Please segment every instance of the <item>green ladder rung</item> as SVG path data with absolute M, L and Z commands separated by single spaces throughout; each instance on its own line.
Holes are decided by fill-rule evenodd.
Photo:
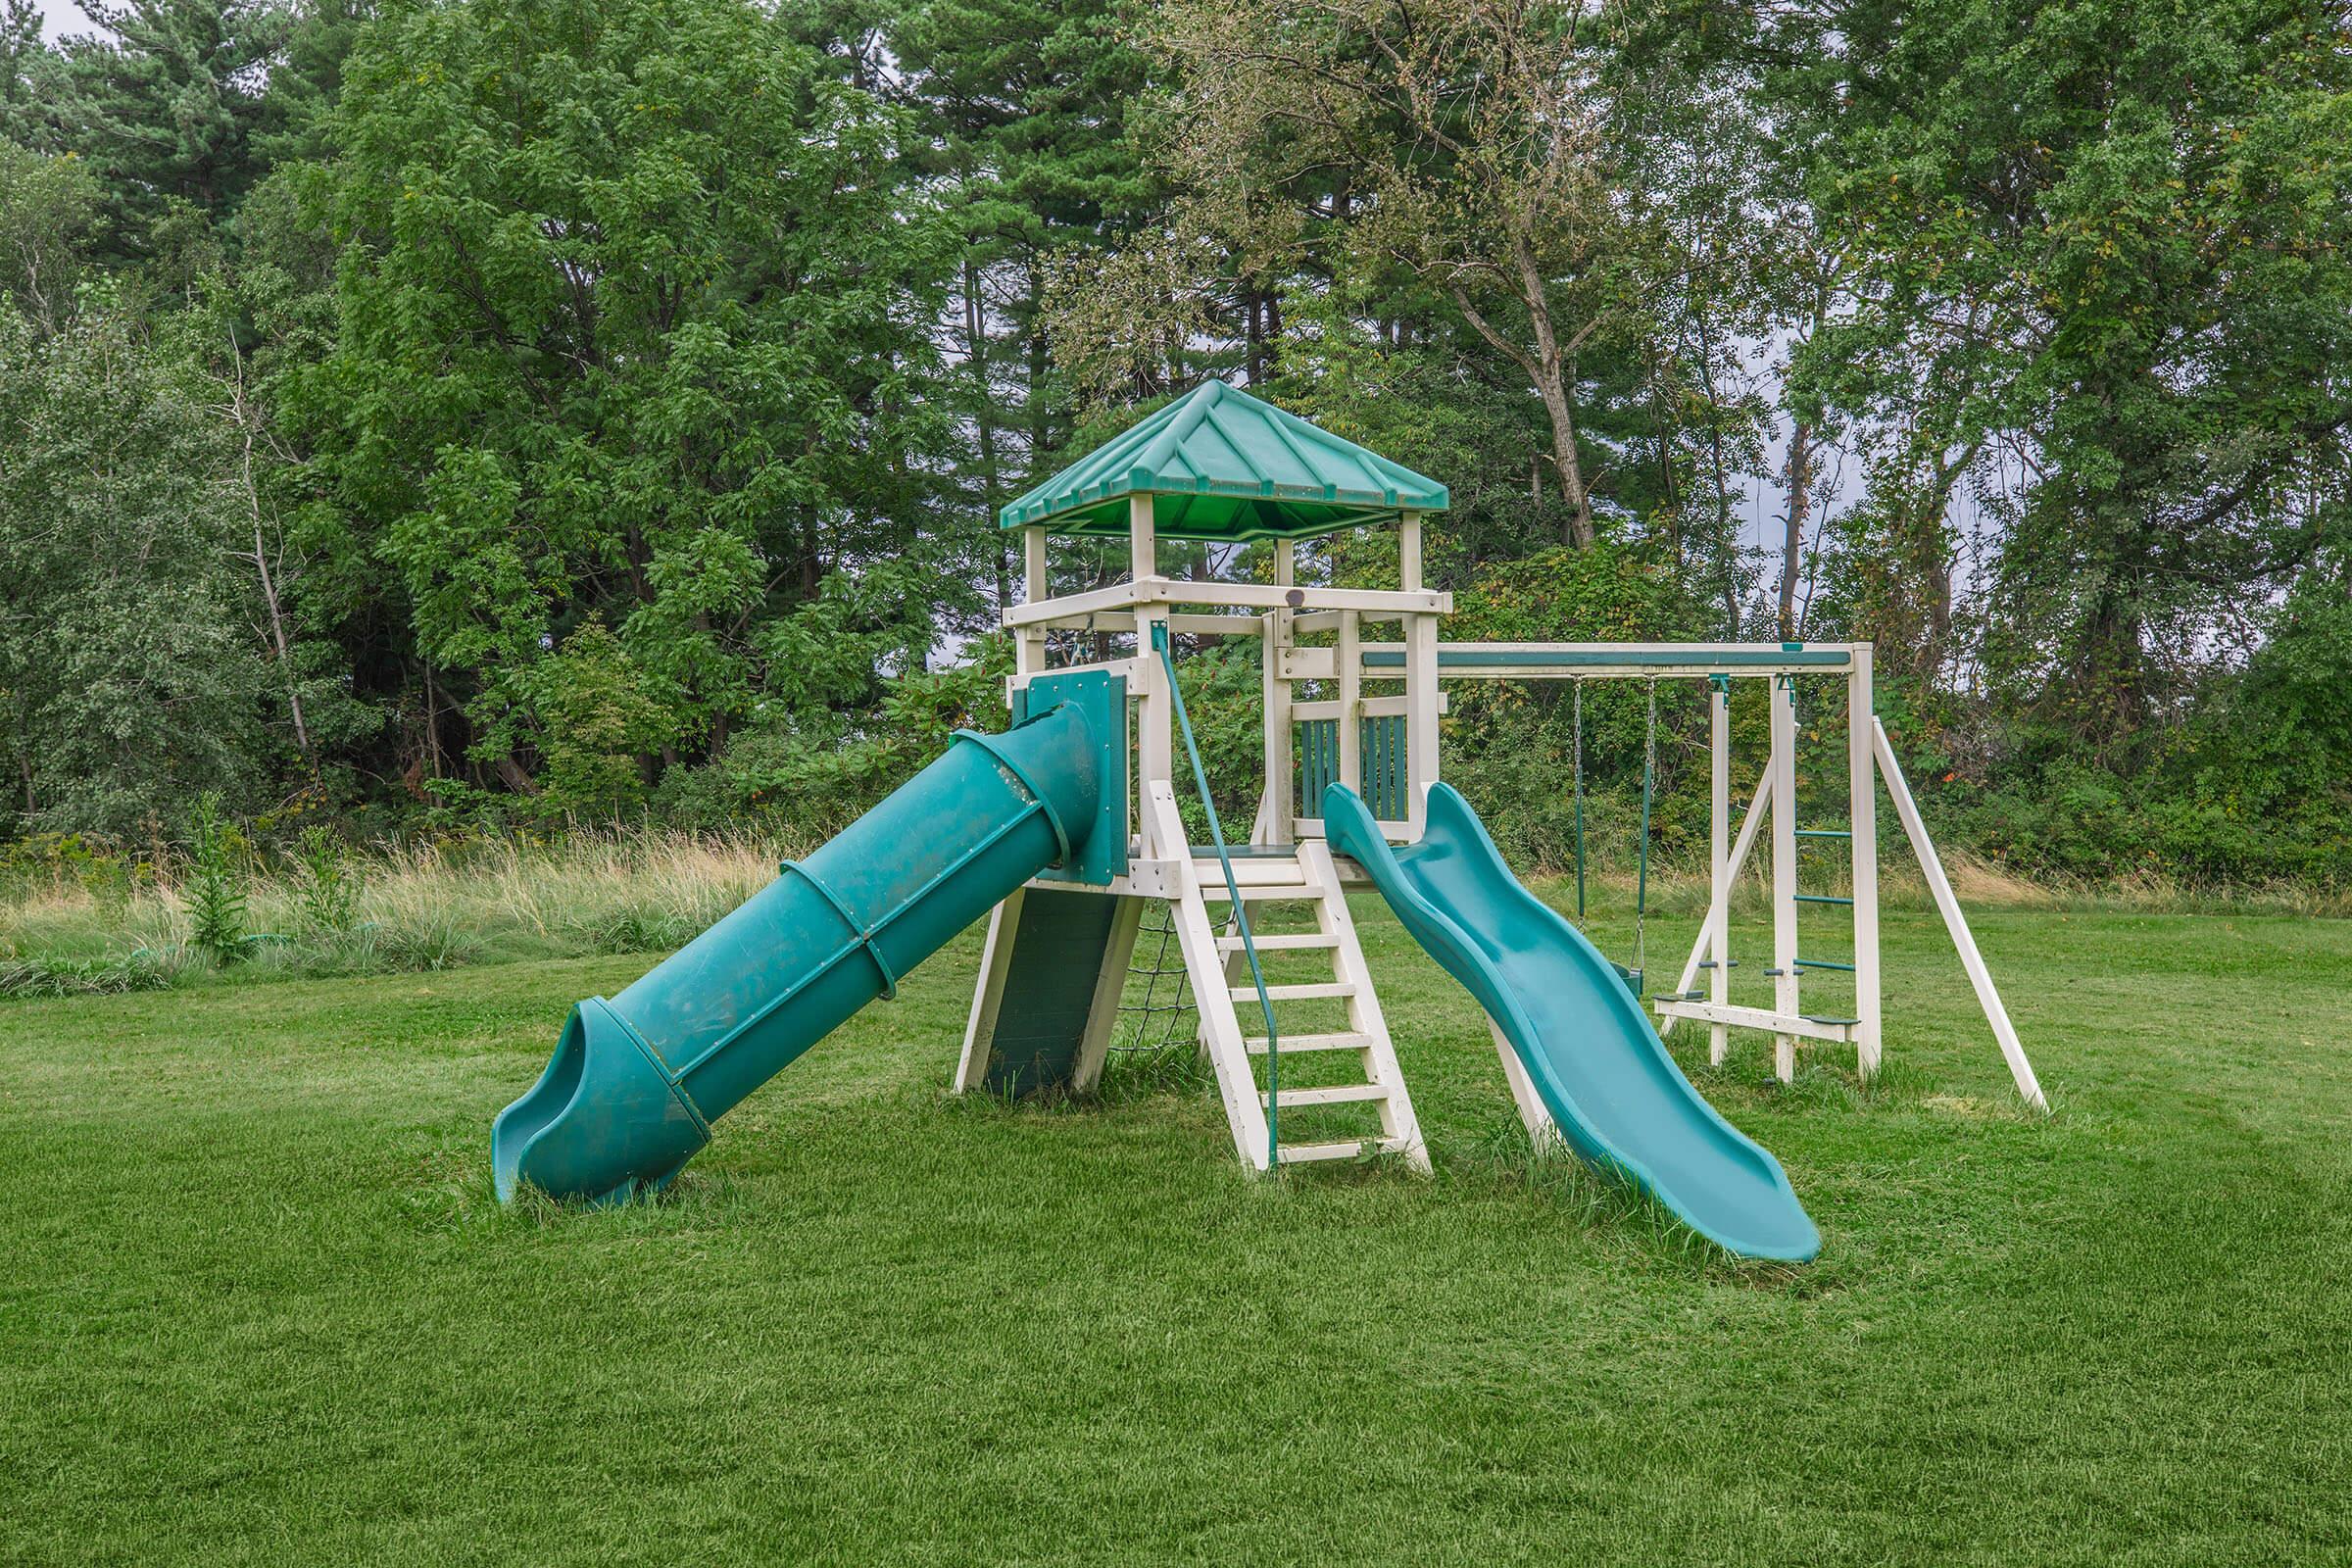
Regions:
M 1846 972 L 1855 972 L 1854 963 L 1829 960 L 1798 959 L 1795 964 L 1798 969 L 1823 969 Z
M 1854 901 L 1849 897 L 1797 894 L 1792 896 L 1795 902 L 1810 904 L 1843 906 L 1851 906 Z
M 1851 839 L 1851 830 L 1798 828 L 1794 830 L 1795 836 L 1801 838 L 1836 839 Z
M 1721 960 L 1720 966 L 1716 960 L 1708 959 L 1699 961 L 1697 967 L 1701 969 L 1713 969 L 1719 967 L 1738 967 L 1741 960 L 1732 959 Z
M 1859 1018 L 1811 1015 L 1801 1015 L 1805 1021 L 1816 1025 L 1852 1027 L 1858 1026 Z

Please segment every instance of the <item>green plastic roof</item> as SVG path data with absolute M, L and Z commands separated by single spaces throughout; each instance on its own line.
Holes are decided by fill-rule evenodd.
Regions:
M 1310 537 L 1410 512 L 1437 511 L 1449 505 L 1446 487 L 1226 384 L 1211 379 L 1007 505 L 999 514 L 1004 529 L 1042 523 L 1057 533 L 1125 536 L 1129 526 L 1128 496 L 1153 494 L 1155 532 L 1164 537 L 1214 540 Z

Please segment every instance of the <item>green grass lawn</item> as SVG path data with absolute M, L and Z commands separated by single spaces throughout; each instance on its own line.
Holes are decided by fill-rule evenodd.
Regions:
M 1480 1014 L 1381 911 L 1356 908 L 1438 1167 L 1427 1181 L 1374 1167 L 1245 1179 L 1205 1084 L 1122 1063 L 1100 1105 L 1032 1109 L 946 1097 L 978 946 L 968 935 L 731 1115 L 667 1201 L 614 1212 L 502 1211 L 486 1179 L 489 1118 L 534 1079 L 571 999 L 623 987 L 649 958 L 562 959 L 441 974 L 213 986 L 0 1007 L 0 1560 L 26 1563 L 2240 1563 L 2347 1560 L 2352 1510 L 2352 922 L 1996 910 L 1978 929 L 2057 1111 L 2027 1118 L 1932 913 L 1888 911 L 1888 1075 L 1866 1093 L 1834 1054 L 1775 1089 L 1760 1039 L 1709 1073 L 1696 1035 L 1675 1047 L 1710 1098 L 1780 1157 L 1827 1239 L 1816 1265 L 1741 1266 L 1524 1147 Z M 1690 923 L 1652 930 L 1651 962 L 1669 978 Z

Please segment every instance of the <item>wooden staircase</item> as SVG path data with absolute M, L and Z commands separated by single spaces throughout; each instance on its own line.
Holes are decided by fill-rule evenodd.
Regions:
M 1232 860 L 1240 899 L 1248 906 L 1307 906 L 1315 929 L 1252 935 L 1261 961 L 1285 954 L 1327 953 L 1331 979 L 1298 979 L 1294 960 L 1265 988 L 1279 1033 L 1279 1062 L 1315 1057 L 1317 1083 L 1298 1086 L 1285 1071 L 1278 1093 L 1265 1088 L 1263 1065 L 1275 1052 L 1263 1030 L 1264 1015 L 1231 909 L 1233 896 L 1217 857 L 1185 852 L 1171 904 L 1198 1004 L 1201 1042 L 1214 1067 L 1239 1155 L 1254 1169 L 1268 1169 L 1267 1110 L 1276 1110 L 1279 1161 L 1285 1165 L 1395 1152 L 1415 1170 L 1429 1170 L 1427 1152 L 1331 854 L 1323 842 L 1310 840 L 1276 855 L 1259 848 Z M 1284 1113 L 1357 1103 L 1376 1106 L 1381 1131 L 1377 1136 L 1306 1140 L 1291 1131 L 1299 1124 Z M 1345 1028 L 1290 1028 L 1284 1020 L 1291 1004 L 1343 1003 Z M 1333 1082 L 1323 1066 L 1352 1054 L 1354 1072 L 1348 1081 Z M 1176 828 L 1171 798 L 1161 831 Z

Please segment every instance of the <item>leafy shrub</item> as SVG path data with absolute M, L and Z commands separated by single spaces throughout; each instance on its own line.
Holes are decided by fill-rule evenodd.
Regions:
M 295 890 L 305 921 L 315 931 L 330 934 L 348 933 L 356 922 L 361 876 L 324 826 L 315 825 L 304 829 L 298 853 L 300 871 Z
M 89 959 L 20 957 L 0 959 L 0 997 L 34 998 L 116 995 L 169 989 L 175 979 L 171 967 L 152 953 L 142 950 L 130 954 Z
M 191 868 L 185 892 L 193 946 L 221 963 L 232 962 L 243 956 L 246 934 L 247 902 L 238 854 L 242 841 L 234 825 L 221 818 L 219 795 L 207 792 L 196 802 L 190 843 Z

